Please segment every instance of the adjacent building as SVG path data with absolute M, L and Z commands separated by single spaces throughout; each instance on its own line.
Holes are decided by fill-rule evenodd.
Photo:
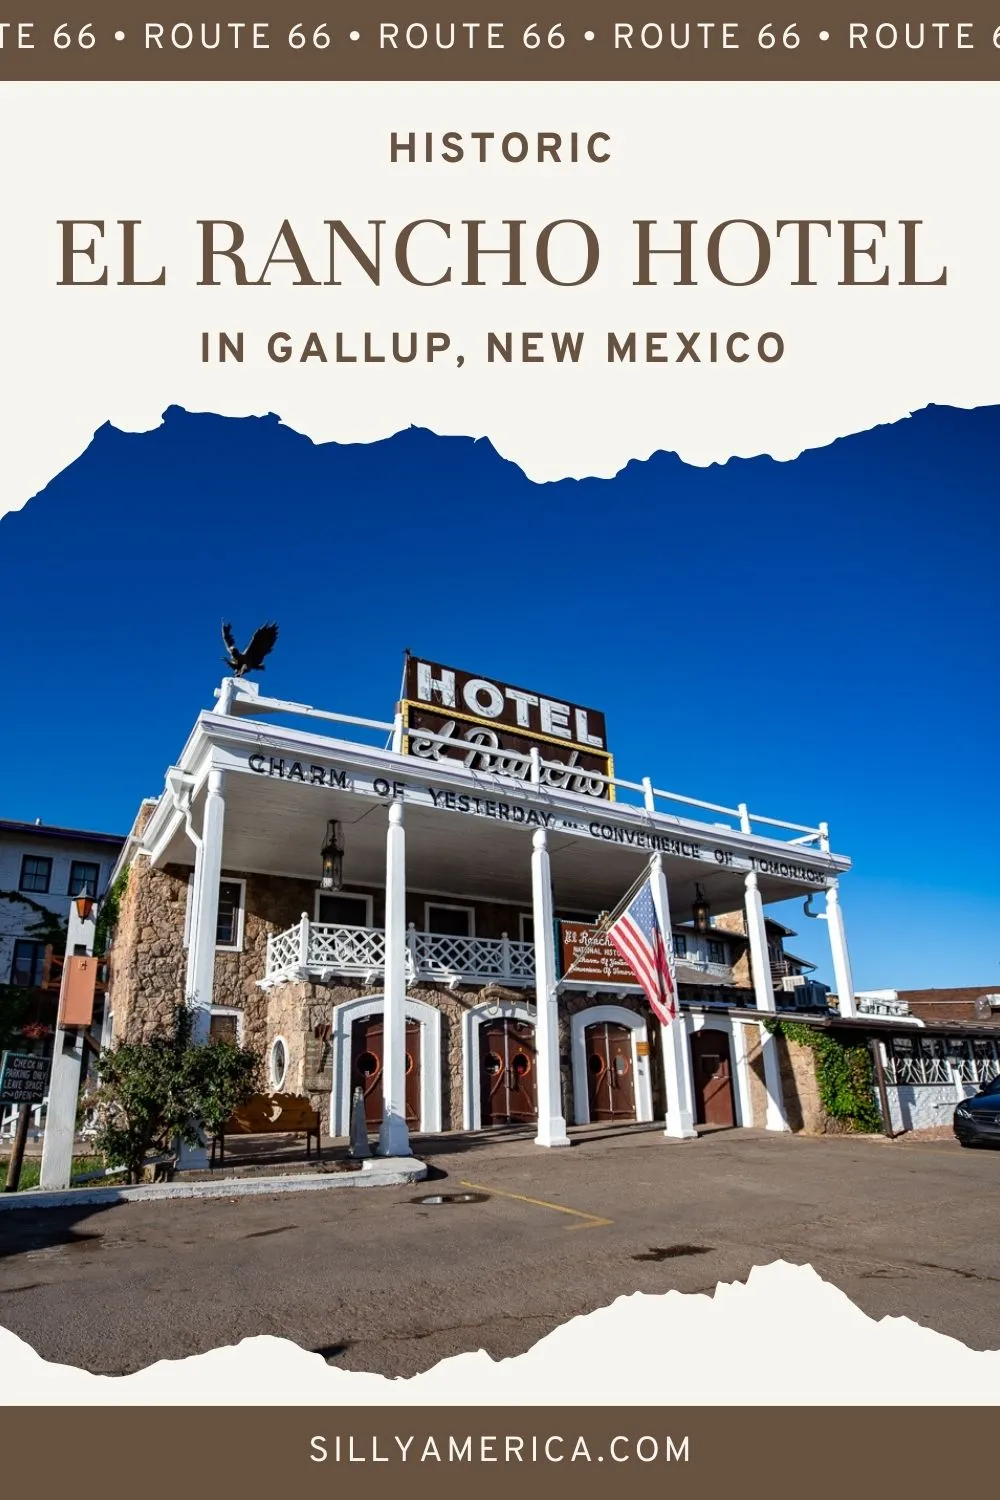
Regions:
M 39 1000 L 34 1009 L 47 1015 L 45 998 L 59 981 L 52 962 L 62 956 L 66 922 L 71 901 L 80 894 L 100 898 L 105 892 L 124 843 L 122 836 L 35 823 L 0 820 L 0 983 L 31 992 Z

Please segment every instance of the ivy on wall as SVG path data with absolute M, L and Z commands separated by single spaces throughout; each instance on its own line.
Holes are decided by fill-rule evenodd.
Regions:
M 881 1114 L 876 1102 L 873 1064 L 867 1042 L 843 1041 L 831 1033 L 799 1022 L 767 1019 L 764 1024 L 771 1034 L 808 1047 L 813 1051 L 820 1099 L 827 1114 L 843 1123 L 848 1130 L 859 1132 L 879 1132 L 882 1128 Z
M 64 947 L 66 932 L 66 921 L 56 913 L 24 893 L 19 891 L 0 890 L 0 902 L 18 903 L 26 907 L 35 914 L 35 919 L 23 929 L 17 932 L 16 936 L 39 941 L 61 953 Z
M 130 866 L 122 870 L 101 903 L 95 925 L 94 950 L 96 955 L 103 956 L 112 940 L 119 921 L 121 901 L 127 887 L 130 870 Z

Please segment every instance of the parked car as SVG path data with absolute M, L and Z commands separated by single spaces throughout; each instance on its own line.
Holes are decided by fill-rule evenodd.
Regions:
M 953 1116 L 953 1127 L 956 1138 L 962 1146 L 1000 1146 L 1000 1075 L 982 1087 L 978 1093 L 957 1106 Z

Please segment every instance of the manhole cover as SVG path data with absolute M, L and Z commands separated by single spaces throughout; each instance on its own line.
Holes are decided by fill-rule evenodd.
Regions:
M 489 1194 L 471 1192 L 442 1194 L 434 1194 L 417 1197 L 410 1201 L 420 1206 L 436 1206 L 480 1203 L 488 1200 Z

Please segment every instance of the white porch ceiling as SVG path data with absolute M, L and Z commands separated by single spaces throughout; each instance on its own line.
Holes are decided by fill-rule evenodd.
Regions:
M 384 886 L 387 804 L 353 792 L 231 772 L 226 781 L 223 868 L 230 872 L 251 872 L 298 877 L 317 884 L 327 820 L 339 820 L 344 836 L 344 886 Z M 532 829 L 409 803 L 405 811 L 407 884 L 410 889 L 522 904 L 530 902 Z M 594 840 L 554 829 L 548 834 L 555 901 L 560 909 L 585 913 L 613 908 L 648 861 L 649 851 Z M 719 913 L 743 907 L 744 872 L 664 854 L 672 912 L 676 920 L 688 920 L 699 882 L 713 910 Z M 787 900 L 817 887 L 763 874 L 758 875 L 763 902 Z M 158 862 L 193 865 L 193 848 L 180 825 Z M 201 827 L 203 794 L 195 802 L 195 827 Z M 712 830 L 707 828 L 703 842 L 710 843 Z

